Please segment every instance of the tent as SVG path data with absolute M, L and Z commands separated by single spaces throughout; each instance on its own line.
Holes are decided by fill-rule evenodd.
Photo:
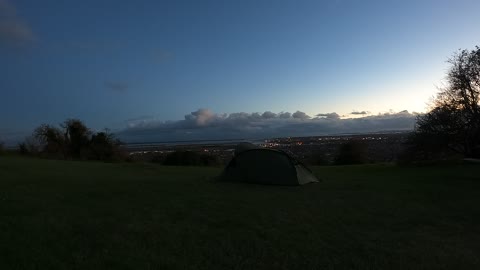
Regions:
M 301 185 L 313 182 L 318 182 L 318 180 L 309 169 L 286 153 L 282 151 L 262 148 L 245 147 L 247 145 L 242 145 L 235 150 L 235 155 L 225 168 L 220 178 L 223 181 L 231 181 L 255 183 L 261 184 L 282 185 Z

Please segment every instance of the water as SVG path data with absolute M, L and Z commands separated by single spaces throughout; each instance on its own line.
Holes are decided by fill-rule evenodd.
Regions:
M 201 140 L 179 141 L 157 142 L 148 142 L 130 143 L 126 143 L 124 146 L 128 149 L 150 148 L 170 146 L 189 145 L 224 145 L 237 144 L 243 142 L 249 142 L 257 145 L 265 142 L 265 139 L 251 139 L 253 140 L 245 139 L 231 139 L 227 140 Z

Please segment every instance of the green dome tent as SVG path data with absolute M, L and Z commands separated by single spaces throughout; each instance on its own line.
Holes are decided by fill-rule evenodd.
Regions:
M 236 151 L 235 155 L 225 168 L 219 179 L 223 181 L 231 181 L 277 185 L 301 185 L 313 182 L 318 182 L 318 180 L 309 169 L 294 159 L 285 152 L 276 150 L 259 148 L 244 147 L 245 145 L 239 148 L 246 149 L 242 151 Z

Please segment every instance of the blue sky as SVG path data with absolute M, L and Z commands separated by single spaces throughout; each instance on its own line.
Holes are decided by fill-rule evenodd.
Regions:
M 0 137 L 10 137 L 29 132 L 41 123 L 58 123 L 68 118 L 80 118 L 96 130 L 106 127 L 119 131 L 130 128 L 132 122 L 154 122 L 157 126 L 169 120 L 178 121 L 201 108 L 208 108 L 215 114 L 244 112 L 249 113 L 270 111 L 276 113 L 301 111 L 312 117 L 320 113 L 335 113 L 349 118 L 353 111 L 368 111 L 370 116 L 400 111 L 421 112 L 426 110 L 426 104 L 441 83 L 448 66 L 445 60 L 460 48 L 471 49 L 480 43 L 479 1 L 275 1 L 271 0 L 237 1 L 28 1 L 0 0 Z

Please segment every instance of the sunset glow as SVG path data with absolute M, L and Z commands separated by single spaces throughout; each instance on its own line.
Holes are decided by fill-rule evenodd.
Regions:
M 476 12 L 480 7 L 478 2 L 469 2 L 466 10 L 456 1 L 327 1 L 242 1 L 226 4 L 222 1 L 193 1 L 187 4 L 170 1 L 146 1 L 136 5 L 123 1 L 83 1 L 72 3 L 68 1 L 20 1 L 0 0 L 0 7 L 0 42 L 1 71 L 0 88 L 4 102 L 0 108 L 0 137 L 7 141 L 13 141 L 29 133 L 32 128 L 42 123 L 57 123 L 67 118 L 80 118 L 96 129 L 108 128 L 120 132 L 129 128 L 130 120 L 182 121 L 187 114 L 205 107 L 218 114 L 269 112 L 277 113 L 300 111 L 311 117 L 320 114 L 337 114 L 342 118 L 354 118 L 406 111 L 419 113 L 426 112 L 429 100 L 441 85 L 447 68 L 447 60 L 458 48 L 471 48 L 478 43 L 480 21 Z M 351 114 L 364 111 L 369 114 Z

